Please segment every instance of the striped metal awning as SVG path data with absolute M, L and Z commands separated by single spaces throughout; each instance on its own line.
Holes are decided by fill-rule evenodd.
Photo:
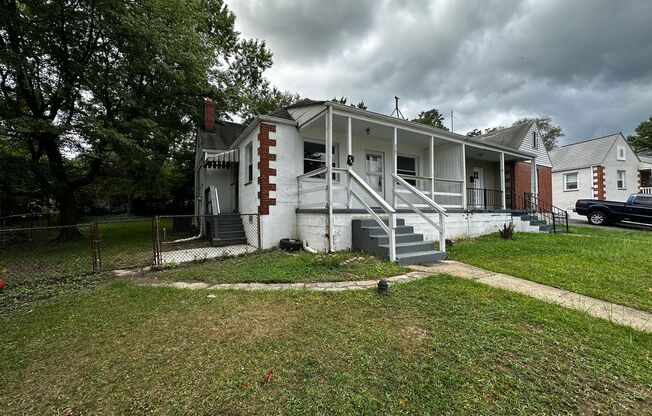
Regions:
M 233 149 L 228 151 L 212 154 L 205 153 L 205 157 L 204 166 L 207 168 L 215 168 L 217 169 L 224 168 L 228 169 L 232 163 L 237 163 L 239 160 L 239 154 L 238 149 Z

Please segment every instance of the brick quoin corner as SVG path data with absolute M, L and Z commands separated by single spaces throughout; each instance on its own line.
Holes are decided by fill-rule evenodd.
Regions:
M 257 137 L 259 142 L 258 152 L 259 160 L 258 164 L 259 174 L 258 178 L 259 190 L 258 196 L 259 200 L 258 213 L 262 215 L 269 215 L 269 207 L 276 204 L 276 199 L 269 196 L 271 191 L 276 191 L 276 184 L 270 182 L 271 177 L 276 177 L 276 169 L 270 168 L 270 161 L 276 161 L 276 154 L 270 154 L 270 147 L 276 147 L 276 140 L 269 138 L 269 132 L 276 132 L 276 126 L 271 124 L 261 123 L 259 132 Z

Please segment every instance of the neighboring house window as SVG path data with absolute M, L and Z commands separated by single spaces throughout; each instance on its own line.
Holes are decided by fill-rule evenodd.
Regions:
M 533 148 L 537 149 L 538 147 L 538 136 L 536 131 L 534 132 L 533 133 Z
M 626 189 L 626 171 L 622 170 L 618 170 L 617 173 L 617 185 L 618 189 Z
M 246 183 L 251 183 L 253 180 L 253 145 L 251 141 L 250 143 L 245 146 L 245 163 L 247 167 L 247 170 Z
M 326 166 L 326 161 L 325 144 L 309 141 L 304 141 L 304 153 L 303 172 L 307 173 Z M 338 158 L 337 143 L 334 143 L 332 148 L 333 156 L 333 167 L 338 167 Z M 313 177 L 323 179 L 325 178 L 325 174 L 321 174 Z M 337 174 L 333 173 L 333 179 L 337 180 Z
M 622 161 L 626 160 L 626 150 L 625 146 L 617 146 L 617 160 L 622 160 Z
M 578 190 L 578 173 L 576 172 L 574 173 L 570 173 L 564 174 L 563 179 L 564 177 L 564 191 L 569 191 Z
M 403 156 L 397 156 L 397 171 L 398 175 L 417 176 L 417 162 L 415 157 Z M 416 185 L 416 180 L 412 179 L 406 179 L 406 183 L 407 182 L 414 186 Z

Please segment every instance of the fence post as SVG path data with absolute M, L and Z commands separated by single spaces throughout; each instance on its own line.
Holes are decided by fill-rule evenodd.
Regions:
M 99 226 L 96 222 L 95 224 L 91 224 L 90 228 L 92 263 L 92 268 L 93 272 L 98 272 L 101 268 L 101 256 L 100 249 Z
M 152 235 L 153 245 L 154 265 L 157 266 L 161 265 L 161 261 L 160 238 L 160 220 L 159 216 L 155 216 L 152 220 Z
M 261 250 L 262 248 L 262 242 L 261 229 L 261 225 L 260 214 L 257 214 L 257 230 L 258 246 L 258 250 Z

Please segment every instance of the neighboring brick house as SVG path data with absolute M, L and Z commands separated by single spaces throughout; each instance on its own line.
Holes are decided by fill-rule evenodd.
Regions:
M 586 140 L 554 149 L 550 154 L 553 165 L 552 183 L 553 187 L 553 203 L 563 209 L 567 210 L 571 216 L 579 217 L 571 211 L 577 199 L 588 199 L 625 201 L 630 194 L 638 192 L 639 188 L 641 162 L 621 132 Z
M 548 203 L 552 203 L 552 162 L 534 120 L 524 124 L 497 130 L 477 137 L 478 139 L 499 145 L 536 154 L 537 172 L 537 192 L 539 199 Z M 513 193 L 520 196 L 531 192 L 531 163 L 527 162 L 505 162 L 505 187 L 507 194 Z

